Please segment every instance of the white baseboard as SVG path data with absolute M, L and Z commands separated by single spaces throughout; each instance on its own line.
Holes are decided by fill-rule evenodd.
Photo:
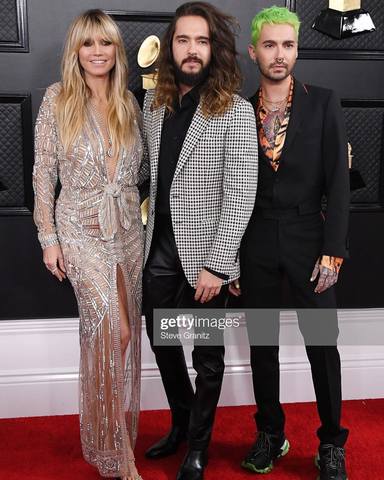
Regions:
M 9 418 L 27 416 L 69 414 L 78 412 L 78 319 L 53 319 L 51 320 L 21 320 L 0 322 L 0 418 Z M 340 346 L 343 374 L 343 399 L 384 398 L 384 345 Z M 303 346 L 282 346 L 280 350 L 281 372 L 281 401 L 286 402 L 313 401 L 314 397 L 310 371 Z M 250 404 L 254 402 L 252 389 L 251 372 L 248 359 L 249 349 L 244 345 L 226 347 L 226 367 L 220 405 L 237 405 Z M 160 377 L 145 332 L 143 330 L 142 381 L 142 410 L 168 408 Z M 344 328 L 356 329 L 358 324 L 370 324 L 379 329 L 384 329 L 384 310 L 373 310 L 340 311 L 339 318 Z M 283 314 L 282 323 L 282 330 L 290 334 L 290 329 L 295 328 L 291 314 Z M 194 371 L 189 360 L 188 364 L 191 377 L 194 378 Z M 190 348 L 186 348 L 186 354 L 189 359 Z

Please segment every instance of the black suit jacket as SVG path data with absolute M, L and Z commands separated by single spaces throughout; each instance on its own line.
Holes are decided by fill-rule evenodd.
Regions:
M 327 204 L 324 227 L 324 238 L 322 254 L 340 257 L 348 257 L 348 228 L 350 196 L 347 139 L 344 117 L 340 102 L 335 93 L 330 90 L 301 83 L 295 80 L 292 108 L 287 134 L 278 171 L 273 170 L 267 158 L 263 155 L 259 154 L 259 189 L 255 204 L 260 207 L 285 209 L 297 208 L 302 214 L 320 211 L 322 199 L 326 196 Z M 268 205 L 268 200 L 264 197 L 263 186 L 272 184 L 273 198 L 272 205 Z M 250 100 L 256 112 L 258 97 L 256 93 Z

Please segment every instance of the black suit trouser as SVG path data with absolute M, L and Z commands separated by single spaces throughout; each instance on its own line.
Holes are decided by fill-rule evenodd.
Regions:
M 220 395 L 224 371 L 224 346 L 220 345 L 216 346 L 195 345 L 192 354 L 192 366 L 197 373 L 194 392 L 189 376 L 182 345 L 172 346 L 163 346 L 155 345 L 153 340 L 154 320 L 153 310 L 157 308 L 224 308 L 227 294 L 227 287 L 222 287 L 220 294 L 207 303 L 202 304 L 194 300 L 195 290 L 186 279 L 179 257 L 174 237 L 171 221 L 169 217 L 158 216 L 154 231 L 150 253 L 143 273 L 143 308 L 146 320 L 147 333 L 157 362 L 171 411 L 173 424 L 178 426 L 187 431 L 190 448 L 200 450 L 207 449 L 210 440 L 216 408 Z
M 313 293 L 318 279 L 313 283 L 309 281 L 315 263 L 321 252 L 323 240 L 324 220 L 320 213 L 305 215 L 300 215 L 295 211 L 262 210 L 255 208 L 244 236 L 240 251 L 242 302 L 244 308 L 271 309 L 254 318 L 247 324 L 251 345 L 251 364 L 255 399 L 258 408 L 255 417 L 258 430 L 276 434 L 284 431 L 285 417 L 279 400 L 280 388 L 279 357 L 279 310 L 282 306 L 282 283 L 284 275 L 287 276 L 294 303 L 291 307 L 304 310 L 298 310 L 299 327 L 306 344 L 306 350 L 310 365 L 321 425 L 317 432 L 320 442 L 342 446 L 346 441 L 349 432 L 340 426 L 341 412 L 341 373 L 340 358 L 337 347 L 338 330 L 336 304 L 334 288 L 330 288 L 321 294 Z M 267 330 L 274 340 L 263 344 L 257 340 Z M 326 345 L 313 344 L 313 337 L 323 338 L 324 331 L 328 340 Z M 306 309 L 319 309 L 320 317 L 314 318 Z

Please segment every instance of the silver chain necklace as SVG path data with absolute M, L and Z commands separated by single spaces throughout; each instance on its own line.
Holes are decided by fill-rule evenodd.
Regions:
M 288 96 L 283 99 L 279 101 L 273 101 L 269 100 L 264 97 L 262 97 L 263 99 L 264 105 L 266 109 L 270 112 L 276 112 L 281 110 L 285 109 L 286 104 L 288 99 Z M 271 108 L 267 107 L 266 103 L 267 103 L 273 106 Z

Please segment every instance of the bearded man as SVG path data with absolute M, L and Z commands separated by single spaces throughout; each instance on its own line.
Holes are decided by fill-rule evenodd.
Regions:
M 240 72 L 236 59 L 234 20 L 207 2 L 190 2 L 180 6 L 164 37 L 161 47 L 157 87 L 147 93 L 144 104 L 144 135 L 148 151 L 149 163 L 143 165 L 142 178 L 150 171 L 150 203 L 146 239 L 143 285 L 143 302 L 148 336 L 158 365 L 171 411 L 172 423 L 170 432 L 146 452 L 146 457 L 154 459 L 174 454 L 181 442 L 188 439 L 188 450 L 177 476 L 177 480 L 201 480 L 207 461 L 207 451 L 222 383 L 224 368 L 224 345 L 195 345 L 192 355 L 193 367 L 196 372 L 195 392 L 191 384 L 182 346 L 157 346 L 153 339 L 154 326 L 153 309 L 158 308 L 215 308 L 224 307 L 229 282 L 239 277 L 238 249 L 254 205 L 257 181 L 257 136 L 255 119 L 251 104 L 236 94 L 240 86 Z

